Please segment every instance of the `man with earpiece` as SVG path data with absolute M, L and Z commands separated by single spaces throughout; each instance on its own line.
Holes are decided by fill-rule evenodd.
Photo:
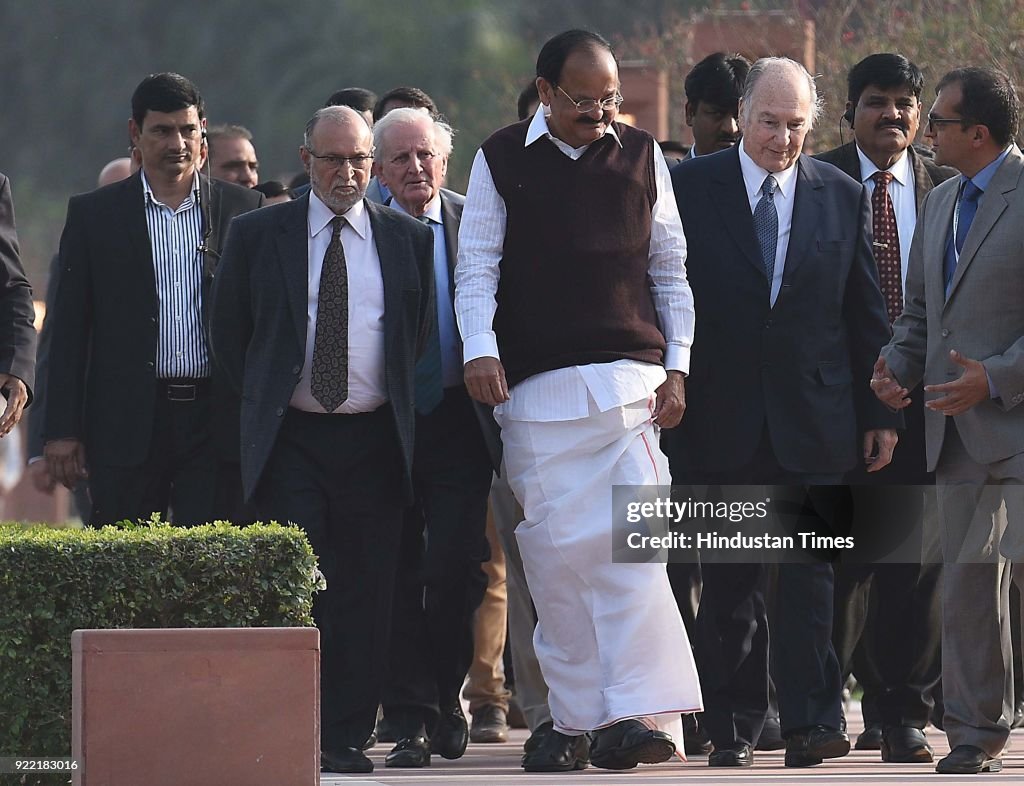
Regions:
M 932 761 L 932 752 L 924 735 L 932 704 L 931 691 L 939 680 L 941 619 L 938 593 L 939 563 L 933 560 L 923 563 L 846 563 L 837 566 L 833 642 L 845 677 L 852 669 L 865 692 L 864 708 L 866 729 L 857 740 L 857 749 L 881 749 L 883 761 L 903 763 Z M 842 121 L 852 129 L 853 141 L 817 156 L 864 184 L 871 195 L 874 257 L 891 324 L 902 312 L 909 257 L 919 209 L 926 195 L 937 185 L 957 173 L 951 168 L 937 165 L 911 147 L 919 129 L 923 80 L 921 69 L 900 54 L 878 52 L 863 59 L 848 74 L 848 99 Z M 899 494 L 911 512 L 902 523 L 913 530 L 922 522 L 924 499 L 919 486 L 935 483 L 926 466 L 922 396 L 918 389 L 911 397 L 915 404 L 904 411 L 905 427 L 892 463 L 881 472 L 868 474 L 861 466 L 848 473 L 847 481 L 857 486 L 884 486 L 887 494 Z
M 237 415 L 230 415 L 231 399 L 214 379 L 205 326 L 208 291 L 228 225 L 235 216 L 263 205 L 262 193 L 200 175 L 205 133 L 204 103 L 195 85 L 176 73 L 157 73 L 144 78 L 133 94 L 129 131 L 133 145 L 141 153 L 141 171 L 128 178 L 70 200 L 59 252 L 60 278 L 53 309 L 48 394 L 44 416 L 44 455 L 55 478 L 69 489 L 87 475 L 92 497 L 91 522 L 98 526 L 128 519 L 147 519 L 156 511 L 180 524 L 198 524 L 226 516 L 222 488 L 237 487 L 238 457 Z

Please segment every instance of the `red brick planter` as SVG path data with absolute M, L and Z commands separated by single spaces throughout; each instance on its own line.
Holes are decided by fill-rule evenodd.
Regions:
M 313 786 L 319 784 L 319 631 L 314 628 L 244 628 L 240 629 L 78 630 L 72 634 L 73 670 L 73 756 L 80 764 L 73 781 L 76 786 L 207 786 L 215 784 L 254 786 Z

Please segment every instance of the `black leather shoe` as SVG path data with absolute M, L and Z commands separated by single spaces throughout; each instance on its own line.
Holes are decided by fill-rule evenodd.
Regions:
M 882 761 L 893 763 L 929 763 L 933 761 L 933 752 L 922 730 L 912 727 L 900 726 L 886 729 L 883 735 L 880 748 Z
M 756 751 L 772 751 L 781 750 L 786 747 L 786 743 L 782 735 L 780 722 L 777 717 L 768 717 L 765 721 L 755 747 Z
M 982 772 L 999 772 L 1002 768 L 1002 762 L 1000 758 L 988 756 L 982 749 L 969 745 L 958 745 L 944 758 L 937 763 L 935 768 L 936 772 L 944 774 L 976 774 Z
M 730 748 L 716 749 L 709 755 L 708 764 L 712 767 L 749 767 L 753 765 L 754 755 L 749 745 L 741 744 L 736 747 Z
M 470 741 L 477 743 L 507 743 L 509 727 L 507 721 L 507 713 L 498 705 L 485 705 L 473 714 L 470 729 Z
M 530 753 L 538 748 L 543 742 L 545 738 L 553 729 L 553 721 L 547 721 L 538 726 L 530 735 L 523 746 L 524 753 Z
M 651 729 L 639 720 L 627 719 L 616 723 L 611 726 L 594 732 L 590 751 L 591 762 L 594 766 L 606 769 L 621 770 L 634 768 L 640 763 L 660 763 L 669 760 L 675 752 L 675 744 L 670 735 L 664 731 Z
M 525 752 L 521 762 L 524 770 L 528 772 L 563 772 L 586 769 L 589 761 L 590 742 L 587 735 L 571 736 L 555 731 L 550 722 L 544 724 L 536 730 L 528 742 L 536 740 L 535 744 Z M 546 727 L 545 731 L 540 731 Z
M 814 726 L 792 734 L 787 740 L 785 759 L 785 767 L 807 767 L 821 764 L 824 759 L 839 758 L 848 754 L 850 749 L 849 738 L 845 732 L 822 726 Z
M 373 762 L 358 749 L 351 747 L 345 747 L 330 751 L 321 750 L 321 771 L 344 773 L 369 773 L 373 771 Z
M 880 750 L 883 734 L 881 725 L 876 723 L 871 723 L 858 735 L 854 747 L 857 750 Z
M 419 768 L 430 766 L 431 760 L 430 746 L 426 738 L 419 736 L 401 739 L 385 757 L 385 768 Z
M 700 723 L 696 714 L 687 714 L 682 716 L 684 752 L 687 756 L 706 755 L 711 751 L 712 746 L 705 727 Z
M 469 739 L 468 725 L 461 708 L 457 706 L 453 709 L 442 712 L 435 728 L 430 737 L 430 750 L 449 760 L 457 759 L 463 756 L 466 750 Z
M 1011 729 L 1015 729 L 1024 727 L 1024 700 L 1022 700 L 1017 702 L 1014 711 L 1013 719 L 1011 725 Z

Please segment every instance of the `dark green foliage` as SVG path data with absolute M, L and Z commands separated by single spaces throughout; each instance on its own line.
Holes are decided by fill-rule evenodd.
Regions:
M 239 528 L 223 522 L 189 529 L 172 527 L 156 520 L 147 525 L 87 530 L 0 526 L 0 756 L 69 756 L 71 747 L 71 632 L 81 628 L 271 627 L 312 626 L 312 593 L 323 583 L 311 548 L 300 528 L 272 523 Z M 58 775 L 38 783 L 67 782 Z

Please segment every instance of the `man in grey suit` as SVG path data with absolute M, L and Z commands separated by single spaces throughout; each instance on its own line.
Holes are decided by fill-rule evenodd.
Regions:
M 485 523 L 492 470 L 500 466 L 500 442 L 491 408 L 471 400 L 462 379 L 462 345 L 454 314 L 454 273 L 464 196 L 442 188 L 452 147 L 452 128 L 418 108 L 396 108 L 374 124 L 376 150 L 375 171 L 381 183 L 393 193 L 388 205 L 421 221 L 432 230 L 434 241 L 433 281 L 438 326 L 416 368 L 416 440 L 413 465 L 414 505 L 406 512 L 400 564 L 392 620 L 401 637 L 391 648 L 391 679 L 383 700 L 384 714 L 395 733 L 397 745 L 385 760 L 388 767 L 421 767 L 429 764 L 432 750 L 448 759 L 461 758 L 468 742 L 467 724 L 459 703 L 459 693 L 473 657 L 473 618 L 488 583 L 480 564 L 487 559 Z
M 374 728 L 388 644 L 390 611 L 403 508 L 412 501 L 414 364 L 432 325 L 432 234 L 418 221 L 363 199 L 373 154 L 371 130 L 362 116 L 348 107 L 319 109 L 308 123 L 300 156 L 311 178 L 311 192 L 303 198 L 270 207 L 233 224 L 216 279 L 211 334 L 215 357 L 241 396 L 241 454 L 243 489 L 264 518 L 294 521 L 306 531 L 328 585 L 316 598 L 313 613 L 321 634 L 321 765 L 332 772 L 370 772 L 373 764 L 359 750 Z
M 952 751 L 935 766 L 940 773 L 999 771 L 1013 713 L 1008 592 L 1009 562 L 1024 558 L 1024 499 L 1024 408 L 1018 406 L 1024 399 L 1024 196 L 1024 156 L 1013 141 L 1018 129 L 1019 101 L 1008 77 L 989 68 L 960 68 L 943 76 L 925 128 L 936 152 L 936 163 L 955 166 L 963 174 L 936 187 L 923 203 L 912 245 L 904 311 L 894 326 L 894 336 L 876 364 L 871 385 L 878 397 L 893 408 L 905 408 L 914 385 L 924 379 L 927 460 L 939 487 L 944 576 L 942 583 L 942 676 L 945 705 L 944 725 Z M 1003 534 L 996 515 L 1003 501 L 1008 525 Z

